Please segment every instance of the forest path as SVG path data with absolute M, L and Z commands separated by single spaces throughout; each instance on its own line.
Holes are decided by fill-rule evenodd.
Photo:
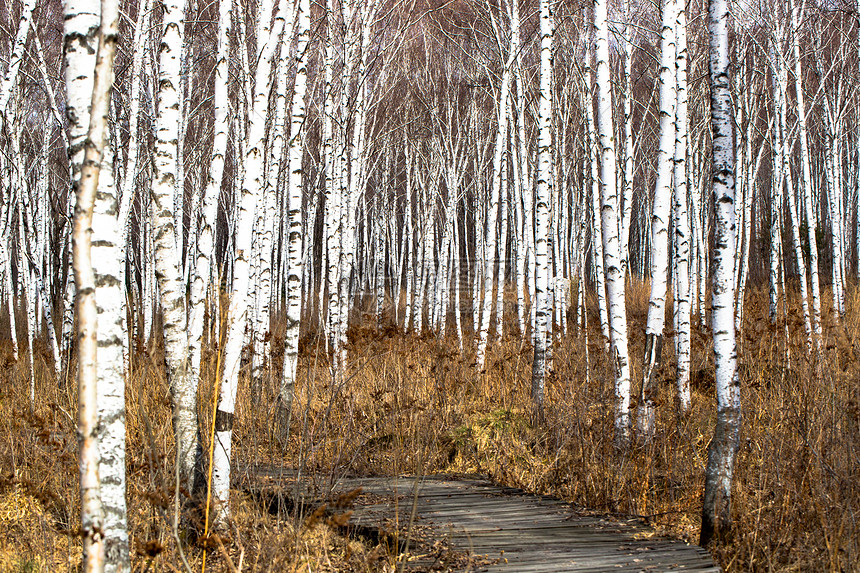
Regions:
M 635 518 L 622 519 L 578 515 L 569 504 L 556 498 L 531 494 L 515 489 L 498 486 L 482 479 L 457 479 L 437 476 L 407 477 L 342 478 L 333 483 L 313 483 L 308 478 L 297 481 L 293 472 L 272 466 L 254 466 L 244 470 L 240 486 L 274 511 L 286 506 L 291 512 L 298 508 L 308 515 L 325 502 L 327 514 L 342 517 L 334 520 L 340 524 L 346 521 L 346 511 L 352 511 L 346 526 L 351 533 L 374 538 L 410 554 L 406 571 L 473 571 L 529 573 L 534 572 L 634 572 L 667 571 L 720 572 L 705 549 L 661 536 Z

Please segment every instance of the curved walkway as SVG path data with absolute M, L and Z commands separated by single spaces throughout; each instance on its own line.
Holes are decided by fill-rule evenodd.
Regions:
M 556 498 L 534 495 L 481 480 L 438 477 L 414 478 L 343 478 L 334 484 L 329 504 L 332 513 L 344 513 L 346 505 L 352 506 L 348 526 L 355 533 L 389 540 L 409 556 L 405 569 L 411 571 L 474 571 L 527 573 L 534 572 L 638 572 L 667 571 L 720 572 L 707 551 L 680 541 L 662 537 L 636 519 L 615 520 L 577 515 L 568 504 Z M 258 475 L 271 473 L 259 470 L 251 473 Z

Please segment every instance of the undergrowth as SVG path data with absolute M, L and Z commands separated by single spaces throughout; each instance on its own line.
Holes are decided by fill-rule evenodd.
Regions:
M 529 397 L 532 349 L 517 332 L 514 305 L 506 309 L 506 332 L 491 344 L 484 372 L 477 370 L 469 341 L 463 351 L 452 333 L 411 335 L 365 317 L 349 332 L 349 370 L 340 382 L 333 382 L 324 340 L 313 332 L 303 335 L 290 439 L 283 449 L 272 435 L 284 324 L 272 332 L 272 359 L 259 399 L 253 400 L 247 374 L 243 372 L 234 437 L 234 463 L 239 467 L 267 464 L 286 465 L 306 475 L 336 477 L 346 475 L 482 474 L 501 484 L 561 497 L 586 513 L 636 515 L 665 534 L 697 543 L 705 460 L 715 418 L 712 346 L 706 323 L 694 327 L 692 363 L 692 412 L 680 418 L 675 407 L 673 334 L 668 328 L 658 383 L 656 435 L 647 442 L 635 436 L 629 448 L 619 452 L 613 441 L 613 376 L 596 321 L 596 302 L 590 299 L 588 335 L 572 320 L 554 342 L 552 372 L 547 382 L 545 407 L 538 423 Z M 799 301 L 794 295 L 774 326 L 767 319 L 767 291 L 749 291 L 738 351 L 743 401 L 743 426 L 733 489 L 734 536 L 722 545 L 711 548 L 719 564 L 728 571 L 860 570 L 860 349 L 860 291 L 852 287 L 842 323 L 827 312 L 821 361 L 808 354 Z M 74 432 L 75 398 L 73 379 L 56 384 L 47 348 L 37 340 L 36 378 L 38 397 L 34 413 L 28 413 L 28 360 L 12 361 L 7 343 L 0 358 L 6 365 L 0 376 L 0 526 L 0 569 L 14 571 L 76 570 L 79 560 L 76 441 Z M 172 494 L 173 451 L 168 388 L 162 372 L 162 347 L 139 343 L 127 392 L 129 514 L 134 570 L 182 570 L 178 545 L 172 537 L 166 505 Z M 334 521 L 297 514 L 274 516 L 239 487 L 232 493 L 233 528 L 209 548 L 207 571 L 287 571 L 392 571 L 397 555 L 382 542 L 349 540 Z M 634 395 L 643 350 L 648 284 L 628 288 Z M 218 345 L 208 344 L 199 401 L 202 425 L 210 421 Z M 179 540 L 196 572 L 202 566 L 202 548 L 185 539 Z

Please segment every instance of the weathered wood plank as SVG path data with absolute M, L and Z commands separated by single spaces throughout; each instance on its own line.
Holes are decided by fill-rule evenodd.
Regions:
M 274 466 L 248 469 L 240 479 L 246 488 L 253 489 L 254 484 L 276 483 L 284 486 L 284 495 L 300 496 L 305 500 L 316 499 L 318 503 L 336 500 L 339 495 L 361 488 L 361 493 L 354 503 L 350 524 L 389 533 L 395 528 L 401 540 L 410 535 L 414 557 L 407 564 L 408 571 L 428 571 L 441 565 L 430 549 L 437 540 L 445 541 L 455 558 L 456 566 L 446 561 L 443 570 L 529 573 L 609 571 L 629 572 L 670 571 L 713 573 L 720 571 L 706 551 L 679 541 L 657 536 L 637 520 L 580 516 L 564 501 L 547 496 L 531 495 L 514 488 L 498 487 L 484 480 L 454 480 L 443 477 L 353 478 L 322 480 L 315 484 L 296 485 L 296 475 Z M 414 509 L 415 513 L 413 532 L 406 532 Z

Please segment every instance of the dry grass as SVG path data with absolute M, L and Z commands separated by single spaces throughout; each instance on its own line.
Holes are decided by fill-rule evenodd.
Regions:
M 590 328 L 588 350 L 581 332 L 569 327 L 567 336 L 556 340 L 543 423 L 534 424 L 529 396 L 532 351 L 514 334 L 492 344 L 485 373 L 476 371 L 472 350 L 462 353 L 454 338 L 404 335 L 391 328 L 379 331 L 366 319 L 350 333 L 350 369 L 342 385 L 332 384 L 324 345 L 309 334 L 303 340 L 291 438 L 284 453 L 273 440 L 274 388 L 280 358 L 264 383 L 261 403 L 252 405 L 248 380 L 241 385 L 234 444 L 238 463 L 282 462 L 327 479 L 344 474 L 480 473 L 504 484 L 557 495 L 584 509 L 600 513 L 636 514 L 667 534 L 697 541 L 704 466 L 715 415 L 712 360 L 707 327 L 697 327 L 693 339 L 693 412 L 679 419 L 674 408 L 674 350 L 667 339 L 659 380 L 657 436 L 620 453 L 613 445 L 613 380 L 596 328 Z M 851 288 L 844 324 L 836 326 L 830 313 L 820 370 L 807 357 L 799 303 L 795 296 L 775 329 L 768 325 L 766 292 L 750 291 L 739 355 L 743 394 L 744 421 L 734 489 L 735 534 L 730 543 L 712 549 L 726 570 L 860 570 L 860 386 L 857 342 L 860 335 L 860 290 Z M 74 395 L 48 379 L 43 357 L 37 363 L 38 404 L 35 417 L 27 415 L 25 360 L 15 364 L 5 356 L 0 403 L 0 522 L 10 519 L 0 551 L 0 569 L 28 571 L 75 569 L 79 553 L 77 539 L 61 533 L 77 523 L 75 440 L 72 422 Z M 182 566 L 160 506 L 171 495 L 172 448 L 167 387 L 159 366 L 161 349 L 137 352 L 128 397 L 129 499 L 135 569 L 173 570 Z M 245 571 L 391 571 L 394 558 L 384 546 L 373 547 L 341 537 L 339 530 L 322 521 L 311 524 L 296 515 L 280 520 L 238 490 L 234 495 L 234 525 L 221 551 L 211 554 L 207 570 L 227 571 L 241 562 Z M 642 284 L 630 286 L 631 350 L 635 367 L 641 359 L 648 288 Z M 210 416 L 212 385 L 201 390 L 202 421 Z M 185 548 L 196 571 L 200 569 L 201 549 L 189 544 Z M 206 356 L 207 381 L 214 376 L 215 348 Z M 274 357 L 279 357 L 280 332 L 274 332 Z M 590 318 L 596 317 L 596 302 L 590 300 Z M 21 505 L 23 514 L 7 509 Z
M 77 534 L 80 508 L 77 487 L 78 470 L 75 431 L 76 399 L 74 388 L 66 383 L 61 387 L 50 377 L 49 355 L 37 346 L 36 378 L 38 400 L 31 415 L 28 398 L 29 367 L 26 360 L 13 362 L 8 344 L 0 348 L 0 361 L 6 364 L 0 372 L 0 526 L 0 571 L 27 573 L 79 571 L 82 545 Z M 162 370 L 162 348 L 137 350 L 127 394 L 127 443 L 128 511 L 133 571 L 182 571 L 184 567 L 171 528 L 174 464 L 174 451 L 168 389 Z M 209 538 L 205 570 L 213 573 L 242 571 L 351 572 L 393 571 L 393 558 L 387 546 L 362 543 L 347 538 L 333 520 L 307 519 L 305 515 L 273 515 L 247 493 L 236 491 L 232 499 L 233 519 L 230 530 Z M 180 532 L 181 548 L 194 572 L 202 571 L 204 540 L 191 541 L 184 532 Z M 201 412 L 212 393 L 211 384 L 202 389 Z M 214 353 L 209 351 L 208 373 L 214 372 Z M 247 386 L 242 389 L 247 400 Z

